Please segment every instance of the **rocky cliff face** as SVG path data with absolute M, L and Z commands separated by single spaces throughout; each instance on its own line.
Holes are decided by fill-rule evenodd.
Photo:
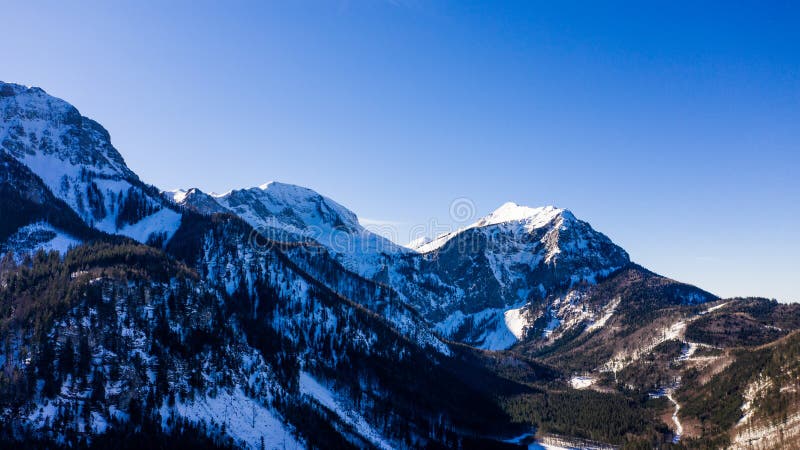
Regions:
M 144 436 L 146 446 L 171 444 L 196 446 L 266 448 L 290 446 L 356 448 L 450 447 L 456 442 L 475 440 L 470 435 L 498 432 L 509 425 L 502 411 L 487 395 L 451 372 L 459 364 L 449 345 L 434 334 L 425 319 L 392 290 L 347 269 L 350 248 L 322 247 L 316 232 L 341 233 L 368 241 L 357 262 L 380 256 L 374 235 L 368 234 L 349 211 L 309 190 L 277 184 L 215 198 L 195 191 L 185 196 L 204 200 L 203 213 L 230 212 L 212 217 L 186 209 L 140 181 L 125 165 L 103 129 L 67 104 L 34 88 L 3 84 L 0 165 L 0 273 L 1 333 L 8 350 L 2 359 L 0 442 L 20 439 L 69 446 L 99 446 L 128 435 Z M 477 420 L 480 411 L 488 411 L 500 421 Z M 41 249 L 55 252 L 22 258 Z
M 441 333 L 452 338 L 488 349 L 506 348 L 527 337 L 537 321 L 546 315 L 551 327 L 562 318 L 551 306 L 556 299 L 585 284 L 592 284 L 630 263 L 627 253 L 585 222 L 578 220 L 570 211 L 552 207 L 532 208 L 507 203 L 489 215 L 462 229 L 439 237 L 417 248 L 419 254 L 401 258 L 386 271 L 385 280 L 403 294 L 433 322 Z
M 40 179 L 53 195 L 65 203 L 89 226 L 107 233 L 124 235 L 142 242 L 162 242 L 169 239 L 180 224 L 180 214 L 171 208 L 155 189 L 144 184 L 126 165 L 121 155 L 111 144 L 109 133 L 95 121 L 82 116 L 76 108 L 64 101 L 51 96 L 40 89 L 0 82 L 0 144 L 2 151 L 25 166 Z
M 530 442 L 529 429 L 651 448 L 676 439 L 717 447 L 751 445 L 757 438 L 796 443 L 799 308 L 759 299 L 717 300 L 712 294 L 653 273 L 630 262 L 627 252 L 569 211 L 553 207 L 530 208 L 508 203 L 467 227 L 402 248 L 364 229 L 352 211 L 309 189 L 276 182 L 219 195 L 193 190 L 162 193 L 140 181 L 127 167 L 102 127 L 39 89 L 0 83 L 0 342 L 0 445 L 24 441 L 49 446 L 110 448 L 124 442 L 140 447 L 281 448 L 521 448 Z
M 570 317 L 575 317 L 570 308 L 583 308 L 576 295 L 567 307 L 562 300 L 583 286 L 590 285 L 630 263 L 627 253 L 585 222 L 577 219 L 570 211 L 553 207 L 531 208 L 508 203 L 470 226 L 423 242 L 409 249 L 402 248 L 362 227 L 354 213 L 332 200 L 306 188 L 280 183 L 268 183 L 260 187 L 233 191 L 223 195 L 209 195 L 195 189 L 168 194 L 178 203 L 205 214 L 224 212 L 239 216 L 265 235 L 279 241 L 316 243 L 323 247 L 348 270 L 389 286 L 433 324 L 437 332 L 449 338 L 488 349 L 505 349 L 524 339 L 542 337 L 543 333 L 551 333 Z
M 258 187 L 233 191 L 220 195 L 208 195 L 197 189 L 186 191 L 176 191 L 170 194 L 177 203 L 204 214 L 223 212 L 234 214 L 243 219 L 264 236 L 272 240 L 288 242 L 315 242 L 324 246 L 346 269 L 371 279 L 384 263 L 388 255 L 409 253 L 407 249 L 365 229 L 359 222 L 356 214 L 334 201 L 307 188 L 278 182 L 271 182 Z

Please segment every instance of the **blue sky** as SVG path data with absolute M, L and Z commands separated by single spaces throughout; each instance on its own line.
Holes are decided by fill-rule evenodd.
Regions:
M 719 295 L 758 295 L 800 301 L 800 181 L 800 8 L 791 2 L 448 2 L 400 1 L 281 2 L 20 2 L 3 5 L 0 80 L 40 86 L 104 124 L 129 164 L 144 180 L 165 189 L 194 186 L 220 192 L 276 180 L 312 187 L 376 223 L 392 223 L 403 242 L 414 224 L 450 225 L 449 206 L 455 198 L 469 198 L 481 216 L 509 200 L 532 206 L 550 204 L 568 208 L 628 250 L 634 260 L 659 273 L 696 284 Z

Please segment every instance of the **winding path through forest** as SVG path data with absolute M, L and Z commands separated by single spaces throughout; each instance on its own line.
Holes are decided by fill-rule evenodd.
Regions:
M 675 410 L 672 416 L 672 419 L 675 424 L 675 434 L 673 438 L 673 443 L 678 443 L 683 433 L 683 428 L 678 415 L 681 407 L 679 403 L 675 399 L 673 395 L 673 389 L 669 389 L 666 393 L 666 397 L 674 404 Z

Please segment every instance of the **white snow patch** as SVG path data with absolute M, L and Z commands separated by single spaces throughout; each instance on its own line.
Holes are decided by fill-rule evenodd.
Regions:
M 762 375 L 758 375 L 760 376 L 754 381 L 748 384 L 743 394 L 744 400 L 745 400 L 741 407 L 743 414 L 736 426 L 739 427 L 748 423 L 754 414 L 753 402 L 759 395 L 767 389 L 772 386 L 772 381 Z
M 332 411 L 346 423 L 351 426 L 363 437 L 376 446 L 383 449 L 392 449 L 393 447 L 389 442 L 385 441 L 381 434 L 368 423 L 365 418 L 360 415 L 354 410 L 344 405 L 331 390 L 321 384 L 306 372 L 301 372 L 299 378 L 300 392 L 313 398 L 325 407 Z
M 504 324 L 493 329 L 489 330 L 482 335 L 481 343 L 478 347 L 485 350 L 502 350 L 507 349 L 517 342 L 517 338 L 512 333 Z
M 172 198 L 175 203 L 181 204 L 186 198 L 189 192 L 190 191 L 188 191 L 184 189 L 176 189 L 174 190 L 166 191 L 167 194 Z
M 178 402 L 175 406 L 176 413 L 190 421 L 197 423 L 204 422 L 210 425 L 212 421 L 219 425 L 225 424 L 226 433 L 234 439 L 245 442 L 249 448 L 256 449 L 260 448 L 262 437 L 266 448 L 271 449 L 301 449 L 305 446 L 295 440 L 291 432 L 273 412 L 259 402 L 245 395 L 239 388 L 230 393 L 222 390 L 213 398 L 209 396 L 196 397 L 194 401 L 187 403 Z M 163 418 L 168 416 L 168 410 L 162 413 Z
M 405 247 L 415 251 L 419 251 L 419 249 L 433 241 L 433 238 L 428 237 L 424 236 L 415 239 L 405 245 Z
M 523 312 L 523 308 L 516 308 L 504 312 L 504 321 L 507 328 L 514 336 L 518 340 L 524 337 L 525 328 L 529 325 L 528 321 Z
M 475 328 L 487 329 L 475 341 L 480 343 L 479 348 L 486 350 L 503 350 L 509 348 L 524 336 L 525 327 L 529 325 L 521 307 L 506 310 L 499 308 L 490 308 L 471 314 L 466 314 L 458 309 L 440 322 L 436 323 L 434 327 L 437 332 L 450 338 L 470 318 Z
M 664 341 L 676 339 L 681 339 L 686 329 L 687 325 L 685 321 L 681 320 L 673 324 L 667 331 L 664 337 Z
M 573 376 L 569 382 L 572 388 L 577 389 L 585 389 L 590 387 L 596 382 L 596 378 L 591 376 L 587 376 Z
M 481 343 L 478 347 L 485 350 L 503 350 L 509 348 L 517 342 L 518 338 L 512 331 L 507 322 L 506 311 L 498 308 L 487 308 L 487 309 L 472 315 L 473 322 L 478 328 L 482 324 L 488 324 L 485 331 L 476 341 Z M 515 313 L 511 313 L 511 326 L 515 328 L 520 325 L 519 321 L 515 319 Z
M 117 233 L 131 238 L 145 244 L 154 233 L 166 233 L 167 242 L 173 236 L 181 224 L 182 215 L 170 209 L 164 208 L 159 211 L 145 218 L 134 224 L 123 227 Z
M 549 321 L 544 328 L 542 336 L 545 338 L 549 338 L 553 333 L 561 324 L 561 320 L 553 314 Z
M 605 326 L 608 321 L 614 314 L 619 304 L 621 299 L 618 297 L 611 302 L 605 309 L 605 314 L 599 319 L 593 323 L 588 327 L 586 331 L 589 332 L 599 329 Z
M 725 302 L 718 305 L 713 306 L 698 314 L 703 315 L 711 313 L 715 311 L 728 305 L 728 302 Z
M 461 326 L 467 317 L 461 310 L 456 310 L 446 318 L 440 322 L 436 323 L 434 327 L 437 332 L 445 336 L 450 336 L 458 330 Z
M 682 349 L 680 356 L 677 359 L 677 361 L 686 361 L 692 357 L 696 352 L 699 347 L 699 344 L 692 342 L 686 342 Z
M 757 427 L 748 427 L 739 431 L 735 437 L 730 449 L 741 450 L 757 448 L 758 444 L 763 443 L 790 442 L 794 439 L 800 436 L 800 414 L 794 414 L 776 423 L 767 424 Z
M 573 450 L 565 447 L 548 444 L 543 443 L 536 441 L 528 445 L 528 450 Z
M 39 222 L 22 227 L 7 239 L 6 246 L 11 250 L 18 254 L 34 252 L 39 250 L 50 251 L 56 251 L 62 254 L 66 253 L 71 248 L 80 245 L 81 241 L 45 222 Z M 42 238 L 47 239 L 42 242 Z

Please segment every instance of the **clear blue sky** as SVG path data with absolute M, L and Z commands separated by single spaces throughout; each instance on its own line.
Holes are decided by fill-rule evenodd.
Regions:
M 657 272 L 698 285 L 722 296 L 757 295 L 800 301 L 800 12 L 796 2 L 617 2 L 454 2 L 378 0 L 326 2 L 20 2 L 3 4 L 0 80 L 36 85 L 67 100 L 104 125 L 131 167 L 146 181 L 165 189 L 196 186 L 208 191 L 222 191 L 277 180 L 313 187 L 371 220 L 396 223 L 404 240 L 415 223 L 449 223 L 448 208 L 454 197 L 470 198 L 481 215 L 510 200 L 523 204 L 564 206 L 627 249 L 634 260 Z

